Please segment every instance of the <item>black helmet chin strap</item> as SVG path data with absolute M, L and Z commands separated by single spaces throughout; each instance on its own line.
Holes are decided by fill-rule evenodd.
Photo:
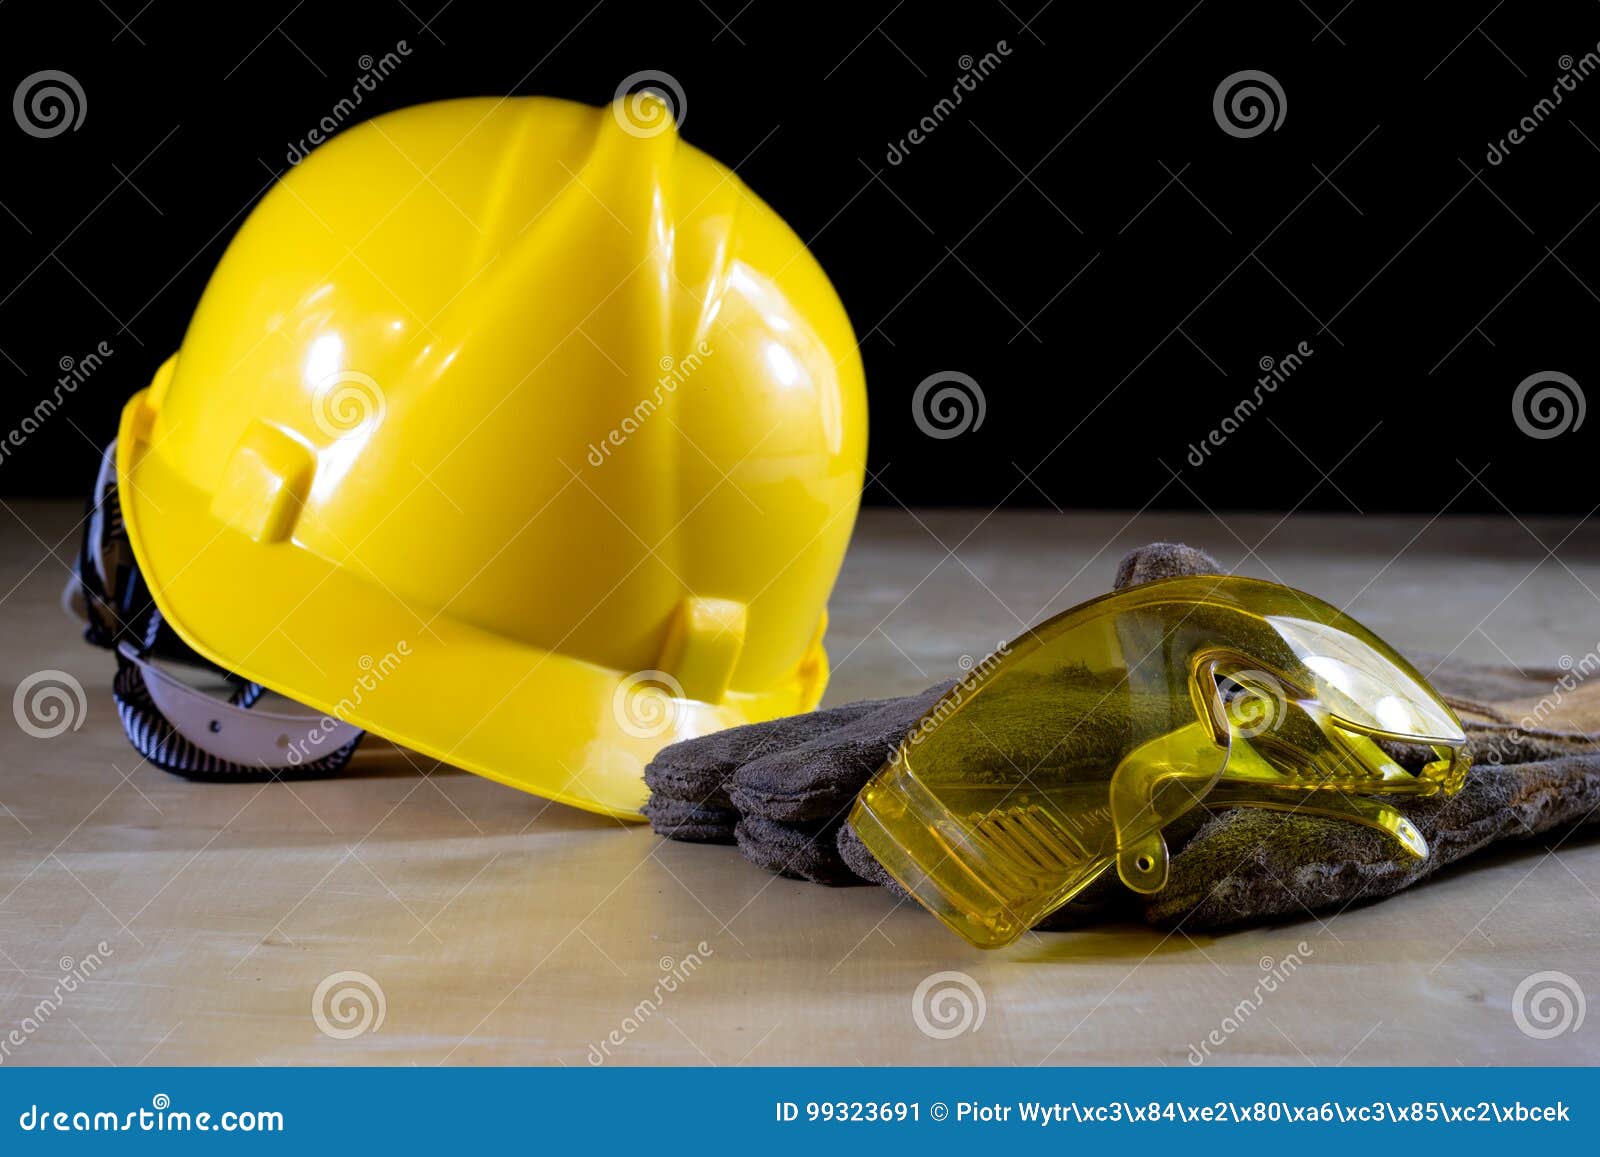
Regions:
M 302 709 L 288 712 L 255 709 L 265 688 L 214 666 L 187 646 L 165 623 L 145 587 L 125 531 L 116 490 L 115 441 L 102 456 L 75 576 L 62 597 L 69 611 L 88 621 L 84 633 L 90 643 L 114 651 L 118 666 L 112 689 L 124 730 L 137 751 L 156 766 L 191 779 L 240 781 L 320 777 L 339 772 L 349 760 L 365 732 L 341 720 Z M 156 658 L 206 667 L 221 674 L 232 687 L 226 699 L 207 694 L 155 665 Z

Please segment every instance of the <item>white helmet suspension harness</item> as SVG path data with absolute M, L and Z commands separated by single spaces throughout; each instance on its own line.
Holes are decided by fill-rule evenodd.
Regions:
M 76 574 L 62 595 L 69 612 L 87 621 L 84 636 L 92 644 L 114 651 L 118 667 L 112 690 L 124 731 L 137 751 L 154 765 L 190 779 L 240 781 L 321 777 L 336 773 L 347 764 L 365 732 L 347 723 L 300 707 L 294 711 L 270 711 L 257 707 L 266 689 L 210 663 L 187 646 L 164 621 L 146 587 L 129 543 L 118 501 L 114 441 L 103 454 L 92 495 Z M 206 693 L 156 665 L 157 659 L 204 667 L 221 674 L 231 689 L 225 698 Z

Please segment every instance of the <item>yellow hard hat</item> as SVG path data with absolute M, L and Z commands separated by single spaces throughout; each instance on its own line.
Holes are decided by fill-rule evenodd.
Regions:
M 192 649 L 223 669 L 427 755 L 539 795 L 619 817 L 638 818 L 644 762 L 669 741 L 813 708 L 826 684 L 825 604 L 851 533 L 865 468 L 865 389 L 856 341 L 836 293 L 802 241 L 725 166 L 680 141 L 667 110 L 631 96 L 606 109 L 546 98 L 451 100 L 391 113 L 342 133 L 285 175 L 246 220 L 206 287 L 180 350 L 124 408 L 115 453 L 116 489 L 137 565 L 161 615 Z

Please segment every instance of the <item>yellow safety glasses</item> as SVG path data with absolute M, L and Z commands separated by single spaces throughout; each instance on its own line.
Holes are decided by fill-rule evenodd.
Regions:
M 1408 857 L 1428 854 L 1422 835 L 1382 797 L 1459 791 L 1470 762 L 1460 721 L 1411 665 L 1371 632 L 1323 600 L 1277 584 L 1240 577 L 1202 576 L 1157 581 L 1091 601 L 1054 617 L 998 651 L 941 699 L 861 792 L 850 819 L 855 831 L 884 867 L 922 904 L 975 946 L 1008 945 L 1115 864 L 1122 882 L 1139 893 L 1159 892 L 1169 873 L 1164 827 L 1195 807 L 1253 806 L 1336 817 L 1380 830 Z M 1377 739 L 1400 741 L 1419 752 L 1410 771 L 1378 745 Z

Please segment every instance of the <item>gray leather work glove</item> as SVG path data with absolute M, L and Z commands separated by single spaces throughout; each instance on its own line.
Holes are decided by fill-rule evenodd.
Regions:
M 1039 927 L 1062 928 L 1119 915 L 1199 929 L 1296 916 L 1390 895 L 1489 844 L 1592 822 L 1600 803 L 1600 748 L 1589 733 L 1513 726 L 1520 701 L 1538 698 L 1562 677 L 1561 671 L 1513 672 L 1454 664 L 1431 671 L 1431 682 L 1465 717 L 1475 767 L 1457 796 L 1393 801 L 1417 826 L 1431 849 L 1424 861 L 1398 859 L 1383 836 L 1362 826 L 1317 816 L 1242 808 L 1191 812 L 1166 832 L 1173 854 L 1168 885 L 1152 897 L 1137 897 L 1109 873 Z M 904 895 L 845 822 L 857 794 L 918 720 L 951 685 L 946 683 L 900 699 L 867 701 L 718 733 L 666 747 L 645 769 L 652 795 L 644 810 L 658 833 L 670 838 L 735 844 L 748 860 L 773 872 L 831 885 L 875 883 Z M 1211 557 L 1186 546 L 1153 544 L 1131 552 L 1119 567 L 1114 589 L 1176 575 L 1223 573 Z M 1576 708 L 1586 727 L 1600 730 L 1599 687 L 1587 719 L 1585 703 Z

